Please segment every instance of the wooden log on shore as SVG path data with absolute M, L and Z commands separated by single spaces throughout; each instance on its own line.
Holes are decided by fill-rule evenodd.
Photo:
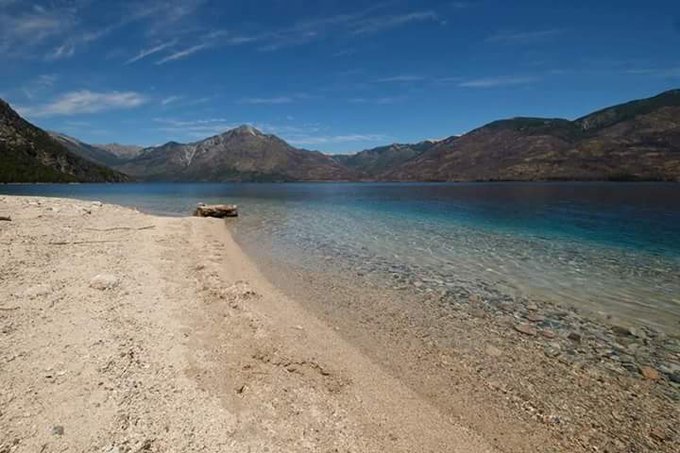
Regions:
M 12 220 L 11 217 L 7 216 L 0 216 L 0 221 L 10 221 Z
M 206 205 L 201 203 L 196 208 L 193 213 L 194 216 L 203 217 L 214 217 L 218 218 L 231 217 L 238 217 L 238 210 L 236 205 L 229 205 L 225 204 L 219 205 Z

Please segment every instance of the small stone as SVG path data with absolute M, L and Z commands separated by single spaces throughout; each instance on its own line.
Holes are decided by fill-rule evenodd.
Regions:
M 639 367 L 631 360 L 633 359 L 626 358 L 622 358 L 621 365 L 622 367 L 632 373 L 637 372 L 635 371 L 640 371 Z
M 660 442 L 664 442 L 667 438 L 667 436 L 665 432 L 661 429 L 657 427 L 650 429 L 650 437 L 655 440 Z
M 487 354 L 493 357 L 500 357 L 503 353 L 500 349 L 492 345 L 488 345 L 485 350 Z
M 546 329 L 541 331 L 541 335 L 546 338 L 548 339 L 552 339 L 556 337 L 556 336 L 555 332 L 549 329 Z
M 111 446 L 109 449 L 105 450 L 105 453 L 122 453 L 121 448 L 118 446 Z
M 89 285 L 93 288 L 100 290 L 106 290 L 113 289 L 118 286 L 119 280 L 116 276 L 109 274 L 99 274 L 92 278 Z
M 60 425 L 54 425 L 52 429 L 52 434 L 62 436 L 64 433 L 64 427 Z
M 627 345 L 626 349 L 632 353 L 633 353 L 639 349 L 640 347 L 641 346 L 637 343 L 634 343 L 634 342 Z
M 619 336 L 632 336 L 631 330 L 629 327 L 617 325 L 613 325 L 611 329 L 613 333 Z
M 536 311 L 538 310 L 538 306 L 537 305 L 532 303 L 532 304 L 527 305 L 527 310 L 532 311 Z
M 526 319 L 532 322 L 541 322 L 545 320 L 545 317 L 537 314 L 532 313 L 528 315 L 527 314 Z
M 640 329 L 633 328 L 629 328 L 630 335 L 636 337 L 636 338 L 645 339 L 646 337 L 645 332 Z
M 515 330 L 523 334 L 531 336 L 535 336 L 537 334 L 537 330 L 533 327 L 527 324 L 518 324 L 514 326 Z
M 22 293 L 23 297 L 29 298 L 33 298 L 48 295 L 51 291 L 50 286 L 45 284 L 39 284 L 41 285 L 36 285 L 28 288 Z
M 546 346 L 544 349 L 544 351 L 545 355 L 552 358 L 557 356 L 560 354 L 560 350 L 557 348 L 550 346 Z
M 575 342 L 580 342 L 581 340 L 581 335 L 576 332 L 570 332 L 567 337 L 569 339 Z
M 138 452 L 151 450 L 151 448 L 153 444 L 153 440 L 151 439 L 146 439 L 140 443 L 137 449 Z
M 649 366 L 641 366 L 640 368 L 639 366 L 639 371 L 642 376 L 646 380 L 656 381 L 660 379 L 660 375 L 658 371 L 655 369 Z

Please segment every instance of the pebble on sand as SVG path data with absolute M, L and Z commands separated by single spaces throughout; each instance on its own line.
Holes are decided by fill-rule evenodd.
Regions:
M 657 427 L 651 429 L 650 433 L 650 437 L 651 437 L 655 440 L 660 442 L 664 442 L 667 438 L 667 436 L 665 432 L 661 429 Z
M 660 375 L 658 371 L 655 369 L 649 366 L 641 366 L 639 369 L 640 373 L 646 381 L 647 380 L 656 381 L 660 379 Z
M 533 327 L 529 325 L 525 324 L 518 324 L 514 326 L 515 330 L 526 335 L 533 336 L 537 335 L 537 330 Z
M 531 313 L 526 316 L 526 319 L 532 322 L 541 322 L 545 320 L 545 317 L 538 314 L 532 313 Z
M 106 290 L 113 289 L 119 285 L 119 279 L 115 276 L 111 274 L 98 274 L 90 280 L 89 286 L 95 289 L 102 290 Z
M 503 355 L 503 352 L 498 348 L 492 345 L 488 345 L 486 348 L 486 353 L 490 356 L 495 357 L 499 357 Z
M 44 284 L 39 284 L 41 285 L 37 285 L 27 288 L 20 294 L 24 297 L 29 298 L 34 298 L 47 295 L 51 292 L 51 286 Z
M 549 329 L 545 329 L 541 331 L 542 336 L 548 339 L 554 339 L 556 336 L 555 332 Z
M 579 333 L 575 332 L 570 332 L 567 337 L 568 339 L 578 343 L 579 342 L 581 341 L 581 336 Z

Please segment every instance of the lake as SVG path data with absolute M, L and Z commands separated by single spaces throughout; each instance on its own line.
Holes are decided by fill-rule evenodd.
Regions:
M 235 183 L 142 183 L 136 184 L 0 185 L 0 194 L 68 197 L 97 200 L 136 207 L 146 212 L 165 215 L 187 215 L 198 202 L 240 204 L 240 218 L 227 221 L 237 241 L 249 252 L 267 254 L 291 265 L 356 275 L 379 284 L 408 287 L 423 291 L 464 291 L 491 296 L 500 294 L 568 305 L 675 332 L 680 331 L 680 184 L 667 183 L 454 183 L 448 184 L 342 183 L 239 184 Z

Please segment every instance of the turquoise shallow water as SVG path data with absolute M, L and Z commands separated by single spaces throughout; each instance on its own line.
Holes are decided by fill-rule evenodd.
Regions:
M 331 272 L 355 272 L 365 278 L 434 290 L 464 288 L 472 292 L 493 289 L 497 293 L 554 301 L 609 314 L 634 322 L 643 322 L 674 331 L 680 330 L 680 185 L 649 183 L 546 183 L 394 184 L 307 183 L 303 184 L 158 184 L 0 185 L 0 193 L 84 198 L 135 206 L 148 212 L 171 215 L 188 214 L 197 202 L 233 202 L 240 205 L 240 218 L 229 225 L 244 248 L 275 256 L 279 261 Z

